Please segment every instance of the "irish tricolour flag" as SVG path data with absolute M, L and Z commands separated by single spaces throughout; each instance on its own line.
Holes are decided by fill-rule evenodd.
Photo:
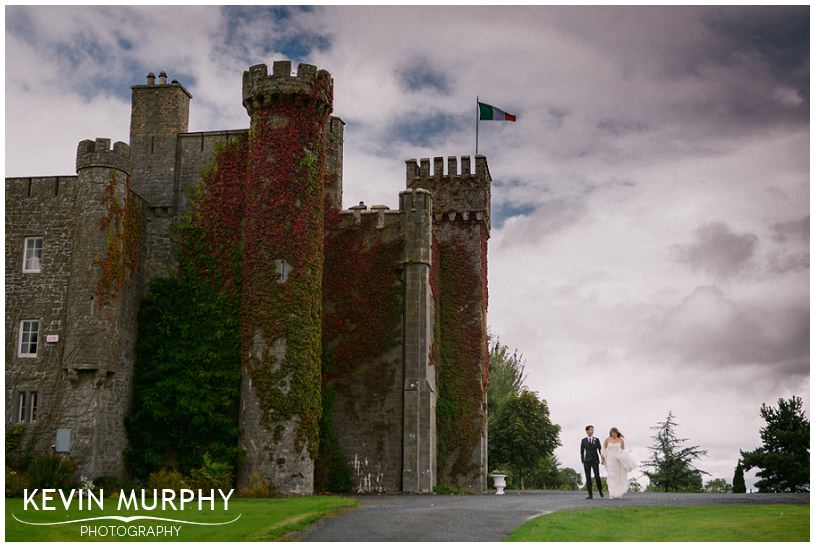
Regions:
M 516 116 L 512 114 L 507 113 L 500 109 L 485 103 L 478 101 L 479 115 L 479 120 L 507 121 L 514 122 L 516 121 Z

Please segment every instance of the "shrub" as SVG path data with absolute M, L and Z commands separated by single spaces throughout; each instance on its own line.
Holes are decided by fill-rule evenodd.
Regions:
M 5 443 L 6 441 L 6 452 L 7 454 L 17 449 L 21 446 L 23 437 L 25 430 L 25 424 L 20 424 L 7 429 Z
M 220 489 L 226 491 L 230 489 L 234 480 L 233 468 L 230 464 L 222 462 L 212 461 L 208 452 L 203 455 L 204 463 L 200 468 L 192 470 L 190 477 L 191 486 L 195 489 Z
M 249 486 L 238 491 L 238 497 L 247 498 L 264 498 L 273 497 L 274 493 L 275 493 L 267 480 L 262 477 L 256 470 L 252 475 Z
M 25 424 L 21 424 L 8 428 L 6 432 L 6 449 L 5 453 L 6 459 L 6 464 L 16 471 L 26 471 L 31 462 L 32 456 L 30 448 L 23 449 L 22 444 L 25 431 Z
M 123 488 L 124 486 L 124 481 L 120 480 L 119 478 L 111 476 L 101 476 L 94 479 L 93 482 L 96 487 L 97 491 L 102 490 L 107 496 Z
M 28 470 L 28 475 L 30 479 L 30 487 L 35 488 L 45 488 L 68 489 L 79 486 L 75 476 L 75 469 L 68 458 L 55 454 L 45 454 L 33 457 Z
M 147 483 L 148 489 L 154 489 L 158 490 L 169 489 L 178 492 L 182 489 L 190 488 L 188 483 L 179 471 L 172 469 L 163 468 L 150 474 Z
M 15 470 L 7 465 L 5 468 L 5 497 L 22 497 L 24 489 L 25 489 L 30 487 L 28 475 L 21 471 Z

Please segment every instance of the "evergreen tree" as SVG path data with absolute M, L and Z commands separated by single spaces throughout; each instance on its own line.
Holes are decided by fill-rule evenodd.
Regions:
M 651 428 L 655 432 L 652 438 L 655 444 L 649 447 L 652 452 L 651 459 L 644 463 L 644 467 L 650 467 L 653 471 L 645 471 L 645 475 L 650 478 L 650 489 L 660 489 L 665 492 L 674 491 L 702 491 L 702 474 L 708 474 L 694 467 L 691 463 L 707 453 L 698 446 L 681 446 L 688 440 L 678 438 L 675 431 L 677 425 L 670 410 L 667 419 Z
M 756 484 L 760 492 L 809 492 L 809 460 L 810 424 L 802 409 L 803 402 L 800 397 L 793 396 L 790 400 L 778 399 L 778 408 L 762 405 L 760 413 L 768 425 L 760 430 L 763 446 L 755 450 L 741 453 L 745 471 L 755 467 L 761 469 L 756 475 L 761 478 Z
M 733 485 L 732 489 L 733 493 L 746 493 L 746 486 L 744 476 L 744 470 L 743 465 L 741 459 L 739 459 L 735 471 L 733 481 Z
M 491 445 L 494 456 L 493 462 L 508 465 L 515 469 L 520 479 L 521 488 L 524 488 L 524 475 L 532 470 L 544 457 L 552 455 L 556 447 L 560 445 L 559 436 L 561 426 L 551 423 L 548 406 L 545 400 L 539 400 L 535 394 L 525 390 L 518 395 L 510 397 L 505 403 L 497 418 L 491 438 Z

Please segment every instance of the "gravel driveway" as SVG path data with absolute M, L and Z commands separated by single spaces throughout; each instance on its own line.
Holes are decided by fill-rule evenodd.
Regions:
M 600 499 L 585 500 L 585 492 L 541 491 L 524 491 L 498 496 L 488 494 L 463 496 L 439 495 L 378 495 L 356 496 L 361 504 L 353 511 L 320 521 L 306 531 L 302 541 L 499 541 L 525 521 L 539 515 L 567 509 L 600 507 L 675 506 L 729 504 L 808 503 L 810 494 L 674 494 L 652 493 L 630 494 L 619 500 Z

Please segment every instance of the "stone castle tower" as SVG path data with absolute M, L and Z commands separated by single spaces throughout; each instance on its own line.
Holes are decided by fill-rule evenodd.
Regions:
M 218 147 L 242 139 L 246 144 L 242 208 L 241 387 L 238 486 L 245 486 L 256 473 L 284 492 L 301 494 L 313 492 L 316 418 L 329 412 L 357 492 L 430 492 L 437 483 L 480 490 L 486 489 L 486 390 L 488 382 L 486 253 L 490 227 L 490 175 L 484 156 L 441 159 L 408 160 L 406 183 L 397 211 L 381 205 L 342 208 L 343 121 L 332 116 L 333 80 L 328 72 L 302 63 L 293 75 L 289 61 L 275 62 L 271 75 L 265 65 L 255 65 L 243 74 L 243 101 L 251 129 L 188 133 L 190 93 L 179 83 L 149 74 L 145 85 L 132 85 L 130 144 L 100 139 L 78 143 L 76 176 L 6 178 L 6 427 L 23 424 L 35 450 L 67 453 L 86 477 L 126 474 L 123 451 L 127 445 L 124 418 L 130 410 L 138 309 L 150 279 L 174 274 L 179 255 L 170 236 L 173 224 L 190 208 L 187 189 L 199 183 Z M 305 390 L 317 390 L 311 400 L 320 401 L 320 388 L 331 390 L 333 405 L 314 409 L 290 404 Z M 268 377 L 274 378 L 275 397 L 259 391 Z

